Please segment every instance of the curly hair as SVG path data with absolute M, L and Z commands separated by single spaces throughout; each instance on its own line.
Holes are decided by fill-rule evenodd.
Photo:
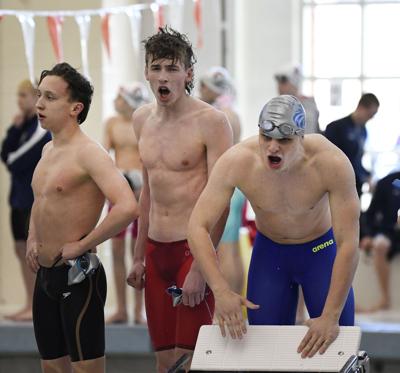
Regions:
M 186 69 L 191 68 L 196 62 L 196 58 L 192 49 L 192 45 L 187 36 L 167 26 L 162 28 L 160 27 L 158 32 L 150 37 L 144 40 L 143 43 L 145 47 L 145 53 L 146 67 L 151 60 L 166 59 L 171 59 L 174 63 L 179 61 L 183 63 Z M 194 81 L 194 73 L 191 81 L 187 82 L 185 88 L 188 94 L 190 94 L 194 86 L 193 79 Z
M 84 107 L 77 117 L 78 123 L 81 124 L 85 121 L 91 104 L 93 93 L 93 88 L 90 82 L 81 74 L 74 68 L 67 63 L 63 62 L 56 65 L 50 70 L 43 70 L 40 77 L 39 84 L 41 83 L 43 79 L 47 76 L 56 76 L 60 77 L 68 84 L 68 88 L 69 96 L 71 101 L 76 101 L 82 103 Z

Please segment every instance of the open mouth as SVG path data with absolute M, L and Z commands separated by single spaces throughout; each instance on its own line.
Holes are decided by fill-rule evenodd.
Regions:
M 269 157 L 268 155 L 268 159 L 271 166 L 279 166 L 282 160 L 282 158 L 278 156 L 274 156 L 270 155 Z
M 170 92 L 169 88 L 165 87 L 159 87 L 158 92 L 161 98 L 167 98 L 170 93 Z
M 45 119 L 45 116 L 42 114 L 38 113 L 37 115 L 39 120 L 41 120 Z

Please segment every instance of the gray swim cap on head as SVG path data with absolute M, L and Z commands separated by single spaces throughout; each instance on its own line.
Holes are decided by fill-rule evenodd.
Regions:
M 234 94 L 235 91 L 232 79 L 229 73 L 226 69 L 222 67 L 217 66 L 209 69 L 199 80 L 206 85 L 210 89 L 214 92 L 219 95 L 226 94 Z
M 139 82 L 133 82 L 135 83 L 126 84 L 121 86 L 119 92 L 121 96 L 128 104 L 132 109 L 136 109 L 145 104 L 149 103 L 149 96 L 148 91 L 146 87 L 143 83 Z
M 301 68 L 299 65 L 295 65 L 289 64 L 291 65 L 286 65 L 280 68 L 274 75 L 275 79 L 279 82 L 282 82 L 287 81 L 291 84 L 298 89 L 300 88 L 301 84 L 303 78 Z
M 270 100 L 263 108 L 260 114 L 258 125 L 262 134 L 266 136 L 278 139 L 286 138 L 290 138 L 296 135 L 303 136 L 305 128 L 305 111 L 300 101 L 295 96 L 287 95 L 280 95 Z

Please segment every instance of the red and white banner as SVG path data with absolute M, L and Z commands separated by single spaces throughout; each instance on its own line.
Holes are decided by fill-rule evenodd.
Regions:
M 101 16 L 101 28 L 103 43 L 104 45 L 109 59 L 111 59 L 110 37 L 110 33 L 109 22 L 110 15 L 111 14 L 107 13 Z
M 63 17 L 59 16 L 48 16 L 47 18 L 47 22 L 50 36 L 52 44 L 55 54 L 57 63 L 61 63 L 64 59 L 63 55 L 62 36 L 62 29 Z
M 182 32 L 183 28 L 184 2 L 184 0 L 170 0 L 168 9 L 169 11 L 169 18 L 172 28 L 178 31 Z
M 194 0 L 194 18 L 197 30 L 197 45 L 196 43 L 197 48 L 202 48 L 203 46 L 203 32 L 202 11 L 202 7 L 201 0 Z
M 141 26 L 142 18 L 142 11 L 150 9 L 153 13 L 154 21 L 154 25 L 157 31 L 161 27 L 163 27 L 170 21 L 172 27 L 177 30 L 182 32 L 183 26 L 183 12 L 185 0 L 154 0 L 150 3 L 137 3 L 132 5 L 109 7 L 96 9 L 74 10 L 60 10 L 54 11 L 50 10 L 32 11 L 0 9 L 0 20 L 6 16 L 16 16 L 21 25 L 25 46 L 25 51 L 29 72 L 30 79 L 35 82 L 34 67 L 35 25 L 35 17 L 46 17 L 48 29 L 53 49 L 58 63 L 64 61 L 62 37 L 63 20 L 67 17 L 74 17 L 79 27 L 82 64 L 83 74 L 89 78 L 88 48 L 88 44 L 91 21 L 92 16 L 101 16 L 101 32 L 102 38 L 107 55 L 111 58 L 112 50 L 110 34 L 112 31 L 110 25 L 110 16 L 117 14 L 126 14 L 130 21 L 132 45 L 136 58 L 140 57 Z M 194 19 L 197 30 L 197 47 L 203 46 L 201 0 L 194 0 Z
M 151 4 L 151 9 L 153 13 L 154 21 L 154 25 L 156 32 L 165 25 L 165 16 L 164 12 L 165 10 L 163 5 L 158 2 Z
M 32 13 L 22 13 L 17 15 L 17 17 L 21 25 L 25 46 L 25 53 L 28 65 L 29 75 L 31 82 L 35 85 L 34 64 L 34 55 L 35 33 L 35 24 L 34 17 Z
M 132 45 L 135 55 L 136 59 L 140 57 L 140 53 L 141 31 L 141 23 L 142 15 L 140 11 L 136 10 L 130 10 L 126 13 L 129 18 L 131 30 L 131 37 Z
M 90 28 L 91 18 L 89 15 L 76 15 L 75 19 L 79 27 L 80 33 L 81 56 L 82 60 L 82 64 L 83 74 L 90 80 L 88 61 L 88 41 Z

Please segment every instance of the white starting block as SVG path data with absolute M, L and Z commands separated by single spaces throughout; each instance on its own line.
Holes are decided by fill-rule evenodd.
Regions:
M 340 332 L 338 337 L 323 355 L 316 354 L 313 358 L 302 359 L 301 355 L 297 353 L 298 346 L 309 328 L 305 326 L 247 326 L 247 333 L 241 340 L 228 337 L 222 338 L 218 325 L 201 326 L 192 361 L 190 372 L 247 372 L 251 371 L 266 372 L 316 372 L 365 373 L 369 372 L 369 359 L 366 353 L 359 353 L 359 348 L 361 336 L 361 331 L 359 327 L 340 327 Z

